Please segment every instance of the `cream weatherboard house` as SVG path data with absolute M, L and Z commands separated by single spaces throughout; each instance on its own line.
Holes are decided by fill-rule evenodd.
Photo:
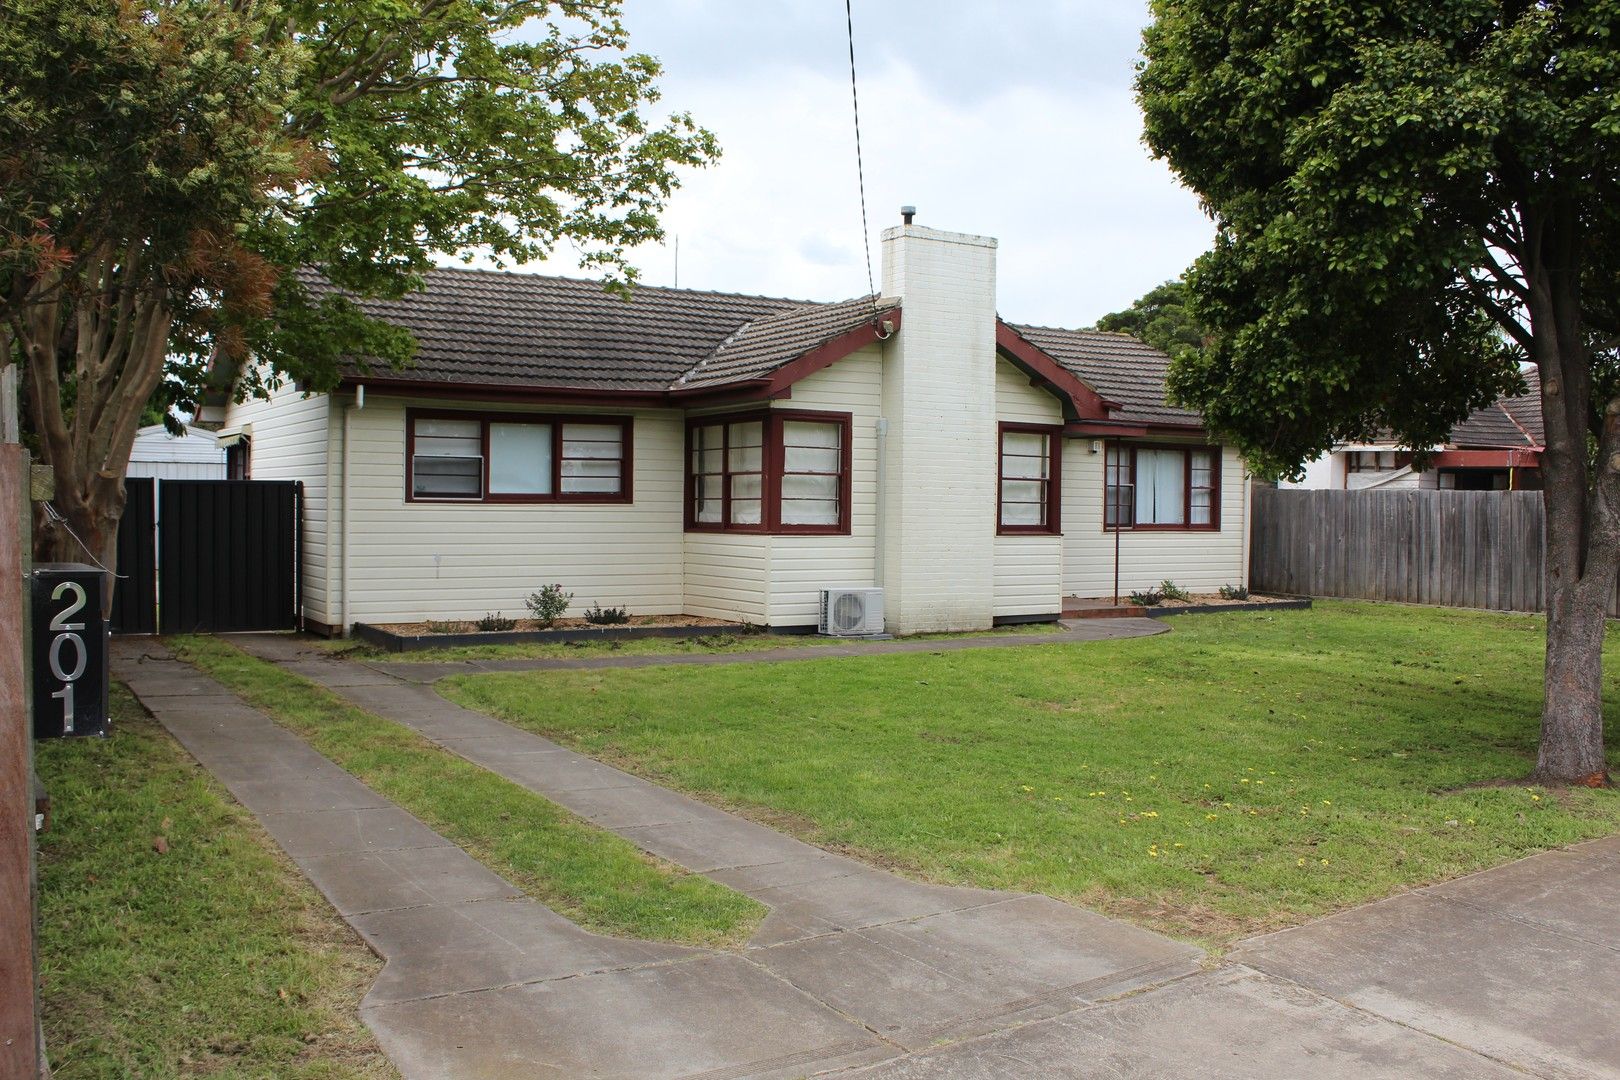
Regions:
M 1207 442 L 1197 416 L 1165 403 L 1165 357 L 1128 336 L 1007 324 L 996 313 L 996 240 L 907 224 L 884 232 L 882 297 L 825 304 L 642 286 L 628 302 L 585 280 L 447 269 L 429 273 L 425 291 L 397 302 L 365 302 L 366 310 L 412 330 L 420 345 L 406 370 L 351 370 L 335 393 L 305 395 L 294 386 L 226 410 L 221 434 L 248 447 L 253 478 L 304 481 L 303 616 L 313 628 L 339 633 L 356 623 L 475 618 L 491 610 L 522 615 L 525 597 L 543 583 L 560 582 L 579 606 L 625 606 L 634 614 L 692 614 L 784 628 L 815 628 L 824 588 L 881 587 L 889 633 L 972 629 L 1059 616 L 1067 598 L 1112 596 L 1117 545 L 1121 588 L 1138 589 L 1165 579 L 1205 591 L 1245 579 L 1249 503 L 1247 478 L 1235 453 Z

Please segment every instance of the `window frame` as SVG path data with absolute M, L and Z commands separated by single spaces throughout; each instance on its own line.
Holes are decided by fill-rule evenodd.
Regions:
M 1061 536 L 1061 465 L 1063 453 L 1063 426 L 1016 422 L 999 422 L 997 434 L 997 468 L 996 515 L 998 535 L 1044 535 Z M 1040 434 L 1046 437 L 1047 474 L 1046 479 L 1046 520 L 1044 524 L 1034 525 L 1004 523 L 1002 516 L 1004 508 L 1003 486 L 1009 478 L 1005 475 L 1005 436 L 1010 433 Z M 1011 478 L 1017 480 L 1026 480 L 1029 478 Z
M 1160 532 L 1218 532 L 1221 528 L 1222 457 L 1223 449 L 1220 445 L 1152 442 L 1137 443 L 1114 440 L 1105 444 L 1102 473 L 1102 531 L 1109 534 L 1118 531 Z M 1139 505 L 1136 496 L 1138 450 L 1178 451 L 1182 454 L 1183 502 L 1184 522 L 1179 524 L 1137 524 L 1134 519 Z M 1110 525 L 1107 520 L 1108 492 L 1108 453 L 1110 449 L 1129 450 L 1128 474 L 1132 495 L 1130 502 L 1132 521 L 1130 525 Z M 1192 509 L 1192 454 L 1206 450 L 1210 455 L 1210 523 L 1190 524 Z
M 627 415 L 516 413 L 406 408 L 404 492 L 406 502 L 446 505 L 596 503 L 633 503 L 633 447 L 634 417 Z M 462 497 L 414 494 L 416 423 L 417 419 L 478 421 L 480 425 L 480 450 L 482 457 L 481 495 L 477 497 Z M 551 426 L 551 491 L 547 493 L 490 493 L 490 425 L 521 423 Z M 562 427 L 566 424 L 618 425 L 621 429 L 620 490 L 616 492 L 566 492 L 562 490 Z
M 834 411 L 765 409 L 742 412 L 723 412 L 687 418 L 684 459 L 684 529 L 691 532 L 826 536 L 851 535 L 853 414 Z M 781 493 L 785 459 L 783 428 L 788 421 L 838 425 L 840 430 L 839 521 L 834 524 L 784 524 L 781 520 Z M 762 423 L 761 516 L 760 523 L 730 524 L 731 484 L 729 426 L 755 422 Z M 695 430 L 713 426 L 721 426 L 721 521 L 700 523 L 695 517 L 696 476 L 692 464 Z

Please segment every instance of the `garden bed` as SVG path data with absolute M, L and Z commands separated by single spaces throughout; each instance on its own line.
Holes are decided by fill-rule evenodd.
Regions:
M 1165 617 L 1175 615 L 1205 613 L 1228 613 L 1249 611 L 1286 610 L 1308 610 L 1312 603 L 1309 597 L 1253 595 L 1241 600 L 1223 598 L 1218 594 L 1194 594 L 1186 600 L 1162 600 L 1156 606 L 1142 606 L 1142 613 L 1149 617 Z
M 753 629 L 744 624 L 693 616 L 632 616 L 628 623 L 617 625 L 592 624 L 583 619 L 559 619 L 549 629 L 533 620 L 516 620 L 513 629 L 498 631 L 479 631 L 474 621 L 432 623 L 354 624 L 354 635 L 363 641 L 389 652 L 408 652 L 463 646 L 591 642 L 653 638 L 683 638 L 746 633 Z

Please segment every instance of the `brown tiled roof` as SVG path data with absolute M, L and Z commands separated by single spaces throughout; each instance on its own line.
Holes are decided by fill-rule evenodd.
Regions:
M 1538 371 L 1532 368 L 1524 372 L 1528 391 L 1522 395 L 1503 397 L 1491 405 L 1477 411 L 1452 429 L 1447 445 L 1460 449 L 1481 449 L 1539 447 L 1544 446 L 1544 437 Z
M 899 306 L 899 302 L 891 298 L 860 297 L 842 302 L 804 305 L 757 319 L 744 325 L 676 382 L 675 388 L 693 388 L 757 378 Z
M 348 373 L 432 383 L 655 391 L 687 386 L 717 386 L 761 376 L 871 318 L 872 298 L 825 304 L 766 297 L 647 286 L 635 286 L 630 299 L 606 291 L 600 282 L 560 277 L 452 268 L 428 270 L 424 289 L 397 300 L 358 300 L 364 313 L 410 331 L 419 343 L 413 362 L 405 369 L 365 371 L 353 364 Z M 317 293 L 331 288 L 316 272 L 306 270 L 302 279 Z
M 1202 426 L 1200 413 L 1170 405 L 1166 399 L 1166 380 L 1170 359 L 1166 354 L 1129 335 L 1111 332 L 1016 325 L 1012 328 L 1095 389 L 1104 398 L 1124 407 L 1110 415 L 1110 419 L 1126 422 Z

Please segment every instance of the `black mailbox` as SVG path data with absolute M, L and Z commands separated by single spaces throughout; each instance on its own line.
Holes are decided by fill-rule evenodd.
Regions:
M 33 690 L 34 732 L 36 739 L 108 734 L 109 632 L 102 606 L 105 572 L 91 565 L 66 563 L 36 564 L 32 577 Z

